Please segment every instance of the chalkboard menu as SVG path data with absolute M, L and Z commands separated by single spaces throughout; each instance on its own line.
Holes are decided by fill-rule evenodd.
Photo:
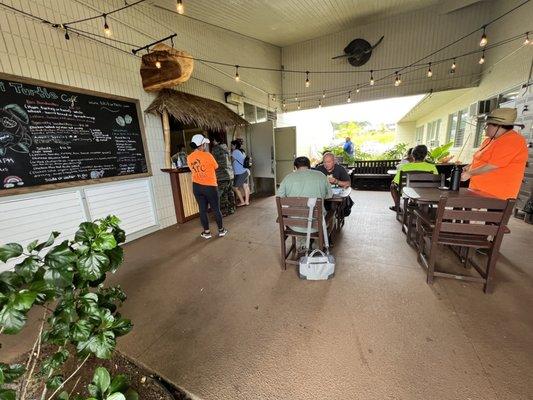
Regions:
M 0 74 L 0 196 L 30 191 L 26 188 L 52 184 L 56 187 L 77 184 L 73 181 L 84 181 L 83 184 L 121 178 L 130 178 L 134 175 L 149 174 L 138 101 L 19 78 Z

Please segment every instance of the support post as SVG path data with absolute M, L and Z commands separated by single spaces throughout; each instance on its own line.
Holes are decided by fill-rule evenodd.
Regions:
M 168 112 L 165 108 L 162 113 L 162 120 L 164 137 L 165 147 L 165 168 L 169 169 L 172 167 L 171 162 L 171 156 L 170 129 L 169 116 Z

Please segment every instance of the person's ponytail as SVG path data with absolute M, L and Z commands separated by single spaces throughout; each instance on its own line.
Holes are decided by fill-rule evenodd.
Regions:
M 191 141 L 190 146 L 193 150 L 195 150 L 199 147 L 193 142 L 192 143 Z

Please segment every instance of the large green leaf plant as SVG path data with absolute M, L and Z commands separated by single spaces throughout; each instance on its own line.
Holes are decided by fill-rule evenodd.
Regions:
M 41 308 L 43 313 L 39 332 L 25 365 L 11 365 L 0 363 L 0 400 L 24 400 L 28 395 L 29 385 L 41 385 L 41 400 L 68 396 L 62 389 L 84 365 L 90 357 L 111 359 L 118 337 L 127 334 L 132 328 L 131 321 L 122 317 L 117 308 L 126 300 L 126 295 L 120 286 L 105 287 L 107 274 L 116 272 L 123 261 L 123 250 L 119 245 L 125 241 L 125 232 L 119 226 L 120 220 L 113 215 L 106 218 L 80 224 L 73 240 L 66 240 L 56 243 L 59 232 L 53 232 L 45 242 L 33 241 L 24 248 L 20 244 L 10 243 L 0 246 L 0 262 L 5 263 L 9 260 L 21 257 L 13 270 L 0 273 L 0 334 L 16 335 L 25 327 L 30 309 Z M 62 374 L 63 366 L 70 357 L 75 357 L 77 365 L 74 373 L 67 377 Z M 119 400 L 123 398 L 100 390 L 100 396 L 92 396 L 99 399 Z M 51 355 L 43 359 L 41 349 L 45 345 L 52 349 Z M 99 370 L 100 375 L 106 374 Z

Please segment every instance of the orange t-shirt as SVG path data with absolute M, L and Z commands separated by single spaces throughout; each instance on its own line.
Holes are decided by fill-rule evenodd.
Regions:
M 187 158 L 187 162 L 192 174 L 192 181 L 195 183 L 207 186 L 217 186 L 217 182 L 215 170 L 218 168 L 218 164 L 211 153 L 197 150 L 194 150 Z
M 485 139 L 481 145 L 479 150 L 474 154 L 473 161 L 470 168 L 473 169 L 489 164 L 499 167 L 491 172 L 479 175 L 472 176 L 470 182 L 470 188 L 482 191 L 502 199 L 517 198 L 523 178 L 528 157 L 528 152 L 525 137 L 516 131 L 510 131 L 491 141 L 489 138 Z

